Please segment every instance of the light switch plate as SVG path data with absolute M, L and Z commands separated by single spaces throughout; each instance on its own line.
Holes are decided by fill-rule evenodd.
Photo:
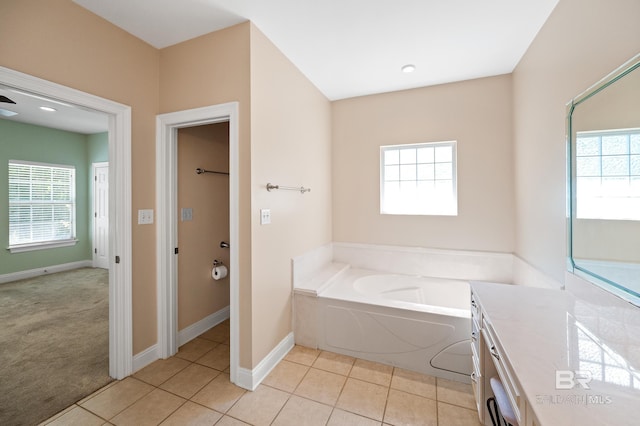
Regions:
M 153 224 L 154 219 L 153 215 L 154 217 L 153 209 L 142 209 L 138 210 L 138 224 Z
M 192 208 L 182 208 L 181 211 L 181 219 L 183 222 L 186 221 L 192 221 L 193 219 L 193 215 Z
M 271 216 L 270 209 L 261 209 L 260 212 L 260 221 L 261 225 L 271 224 Z

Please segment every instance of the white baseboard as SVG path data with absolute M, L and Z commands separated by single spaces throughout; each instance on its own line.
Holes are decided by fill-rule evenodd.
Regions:
M 178 346 L 182 346 L 213 327 L 230 318 L 230 307 L 228 306 L 220 310 L 189 326 L 178 332 Z
M 294 346 L 294 335 L 292 331 L 252 370 L 239 367 L 238 370 L 236 385 L 249 390 L 253 391 L 285 356 Z
M 83 260 L 85 261 L 80 261 L 57 265 L 53 265 L 39 268 L 0 275 L 0 284 L 39 276 L 54 273 L 87 267 L 92 267 L 92 260 Z
M 178 332 L 178 345 L 180 346 L 187 343 L 216 325 L 229 318 L 230 312 L 229 305 L 192 325 Z M 155 344 L 137 354 L 133 358 L 133 372 L 136 372 L 159 359 L 160 357 L 157 344 Z
M 154 344 L 150 347 L 135 355 L 133 358 L 132 374 L 140 370 L 150 364 L 159 359 L 157 345 Z

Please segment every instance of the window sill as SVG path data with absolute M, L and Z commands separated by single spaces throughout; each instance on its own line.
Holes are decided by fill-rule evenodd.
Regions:
M 63 240 L 51 242 L 25 244 L 10 246 L 6 249 L 13 253 L 18 253 L 32 251 L 47 249 L 66 247 L 72 246 L 76 245 L 78 241 L 76 238 L 72 240 Z

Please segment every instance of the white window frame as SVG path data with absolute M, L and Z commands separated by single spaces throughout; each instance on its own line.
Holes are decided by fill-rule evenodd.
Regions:
M 450 216 L 457 216 L 458 212 L 457 191 L 457 141 L 456 140 L 446 141 L 393 145 L 380 146 L 380 214 L 399 215 Z M 385 183 L 394 182 L 434 182 L 434 187 L 437 181 L 451 181 L 451 194 L 446 193 L 448 198 L 446 206 L 442 204 L 443 200 L 439 200 L 434 198 L 428 200 L 427 206 L 419 207 L 408 207 L 410 203 L 398 208 L 392 207 L 388 205 L 389 201 L 386 199 L 385 188 Z M 403 165 L 415 165 L 416 171 L 414 179 L 405 179 L 399 175 L 397 179 L 388 179 L 386 172 L 387 166 L 396 164 L 387 164 L 385 160 L 385 152 L 395 150 L 416 150 L 422 148 L 432 148 L 436 149 L 439 147 L 451 147 L 451 161 L 439 161 L 436 157 L 430 162 L 421 163 L 417 156 L 415 162 L 403 163 Z M 439 164 L 451 164 L 451 174 L 450 179 L 440 179 L 436 178 L 436 166 Z M 423 165 L 433 165 L 434 173 L 432 179 L 421 179 L 418 167 Z M 431 196 L 437 196 L 435 191 Z
M 53 169 L 65 169 L 73 171 L 69 190 L 70 196 L 70 200 L 62 202 L 47 201 L 35 202 L 31 199 L 28 201 L 11 201 L 10 195 L 8 204 L 9 208 L 13 205 L 27 205 L 42 204 L 46 205 L 55 204 L 71 204 L 71 234 L 70 238 L 35 241 L 24 243 L 12 244 L 10 232 L 9 233 L 9 244 L 8 249 L 12 253 L 17 253 L 29 251 L 71 246 L 77 244 L 76 233 L 76 166 L 47 163 L 16 160 L 8 160 L 8 170 L 11 165 L 25 165 L 30 166 L 45 167 Z M 9 231 L 11 227 L 9 216 Z
M 576 139 L 576 168 L 575 175 L 577 200 L 576 209 L 576 219 L 614 220 L 631 220 L 636 221 L 640 220 L 640 213 L 635 206 L 640 205 L 637 183 L 640 179 L 640 174 L 634 174 L 632 170 L 632 158 L 637 159 L 640 152 L 632 151 L 631 137 L 640 134 L 640 128 L 624 129 L 578 132 Z M 603 154 L 602 147 L 602 139 L 609 136 L 627 136 L 627 153 Z M 615 158 L 626 157 L 628 170 L 626 174 L 605 174 L 603 163 L 606 159 Z M 579 155 L 577 145 L 582 138 L 597 138 L 599 142 L 599 153 Z M 577 164 L 580 159 L 597 159 L 598 170 L 590 175 L 579 175 Z M 623 190 L 621 185 L 615 188 L 617 193 L 613 193 L 606 186 L 605 179 L 622 180 L 626 179 L 629 187 Z M 593 187 L 590 192 L 580 187 L 584 180 L 595 180 L 600 179 L 599 187 Z M 635 196 L 632 181 L 636 182 Z

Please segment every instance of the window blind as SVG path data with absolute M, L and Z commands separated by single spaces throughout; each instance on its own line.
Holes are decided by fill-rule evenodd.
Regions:
M 43 243 L 75 239 L 75 168 L 71 166 L 20 162 L 12 160 L 9 164 L 8 171 L 9 195 L 9 247 L 18 245 Z

